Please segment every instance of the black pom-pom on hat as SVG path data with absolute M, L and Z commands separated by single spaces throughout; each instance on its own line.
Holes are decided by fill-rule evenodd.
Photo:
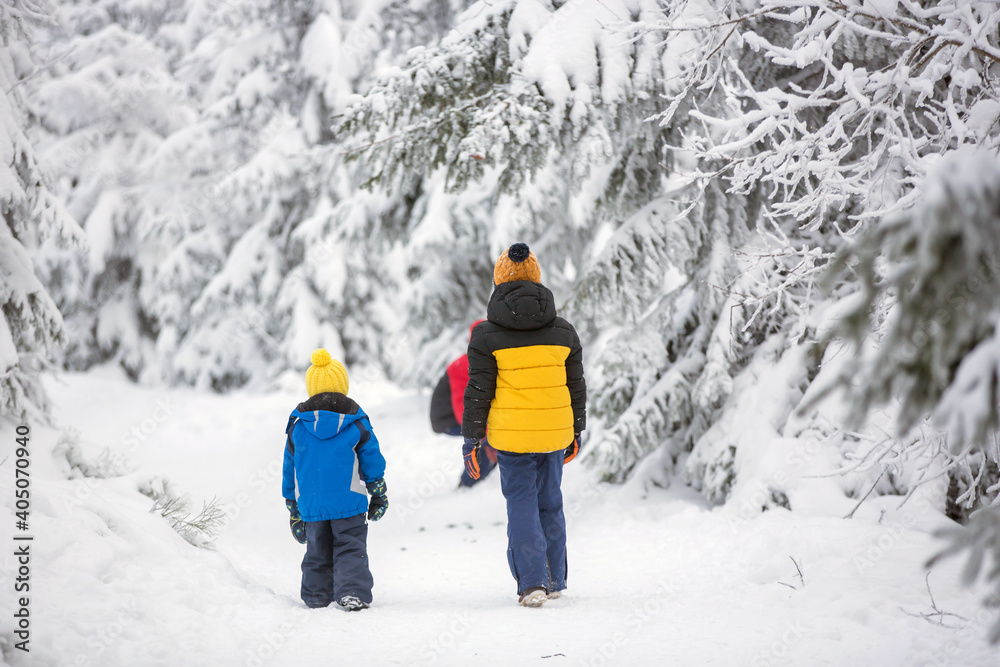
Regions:
M 525 243 L 515 243 L 502 253 L 495 264 L 494 275 L 494 284 L 499 285 L 506 282 L 527 280 L 538 283 L 541 279 L 541 270 L 536 257 Z
M 519 263 L 527 259 L 530 255 L 530 250 L 527 244 L 523 243 L 516 243 L 511 245 L 507 253 L 509 258 L 513 261 Z

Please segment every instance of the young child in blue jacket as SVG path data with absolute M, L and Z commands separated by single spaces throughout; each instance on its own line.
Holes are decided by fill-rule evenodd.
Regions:
M 293 536 L 307 547 L 302 563 L 301 599 L 311 608 L 325 607 L 335 602 L 346 611 L 365 609 L 371 604 L 373 582 L 367 555 L 367 520 L 377 521 L 383 516 L 388 505 L 384 475 L 386 465 L 368 417 L 356 402 L 346 396 L 349 387 L 346 369 L 323 348 L 313 352 L 305 380 L 309 397 L 291 413 L 286 429 L 282 491 L 289 511 Z

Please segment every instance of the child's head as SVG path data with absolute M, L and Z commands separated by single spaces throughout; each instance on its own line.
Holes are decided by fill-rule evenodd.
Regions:
M 347 371 L 339 361 L 333 359 L 325 349 L 316 349 L 311 356 L 312 364 L 306 373 L 306 381 L 307 391 L 310 397 L 320 393 L 333 392 L 344 394 L 348 393 L 349 385 Z

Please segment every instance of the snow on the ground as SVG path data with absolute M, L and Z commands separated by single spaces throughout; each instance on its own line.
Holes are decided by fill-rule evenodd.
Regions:
M 306 609 L 298 599 L 301 547 L 291 536 L 280 491 L 280 466 L 286 415 L 303 397 L 301 390 L 220 396 L 181 389 L 161 390 L 137 387 L 105 370 L 51 382 L 59 428 L 33 427 L 31 438 L 31 653 L 14 650 L 14 620 L 8 602 L 0 622 L 0 645 L 7 664 L 68 666 L 227 665 L 302 667 L 343 663 L 374 665 L 775 665 L 997 665 L 996 650 L 984 642 L 986 615 L 975 593 L 957 584 L 961 560 L 946 561 L 928 576 L 936 608 L 952 615 L 935 617 L 922 565 L 939 547 L 930 533 L 947 520 L 899 504 L 899 498 L 872 499 L 849 521 L 839 506 L 827 516 L 776 509 L 745 519 L 737 508 L 712 508 L 677 482 L 667 489 L 597 484 L 581 464 L 567 466 L 564 483 L 570 554 L 569 594 L 538 609 L 519 608 L 506 562 L 505 510 L 496 473 L 472 490 L 455 489 L 461 466 L 459 439 L 431 434 L 427 421 L 428 397 L 381 382 L 352 378 L 352 394 L 369 414 L 387 460 L 390 507 L 384 519 L 370 525 L 369 554 L 376 585 L 373 608 L 359 613 Z M 137 489 L 161 486 L 163 480 L 198 506 L 216 496 L 227 505 L 227 521 L 212 549 L 195 548 L 173 531 Z M 52 454 L 64 427 L 77 429 L 79 456 L 119 476 L 74 478 L 65 454 Z M 14 529 L 13 456 L 0 463 L 0 517 L 6 535 Z M 2 560 L 3 600 L 11 600 L 16 567 L 8 537 Z M 13 452 L 13 426 L 0 429 L 6 452 Z

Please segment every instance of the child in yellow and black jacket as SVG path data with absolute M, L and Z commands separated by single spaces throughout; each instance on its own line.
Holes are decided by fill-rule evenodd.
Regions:
M 580 339 L 571 324 L 557 316 L 553 295 L 540 281 L 541 273 L 538 261 L 525 243 L 513 244 L 496 262 L 494 274 L 495 287 L 487 308 L 487 321 L 474 328 L 468 349 L 469 379 L 464 395 L 463 452 L 470 475 L 476 473 L 477 449 L 488 428 L 490 444 L 497 450 L 502 489 L 508 505 L 508 563 L 516 581 L 520 604 L 537 607 L 546 600 L 559 597 L 565 588 L 567 567 L 566 533 L 561 490 L 562 468 L 579 451 L 579 437 L 586 425 L 586 390 Z

